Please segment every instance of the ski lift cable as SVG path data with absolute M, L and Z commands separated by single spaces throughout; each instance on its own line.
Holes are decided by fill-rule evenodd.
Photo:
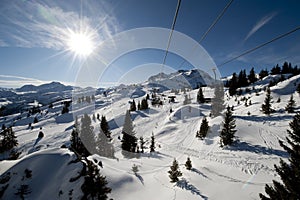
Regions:
M 299 30 L 300 28 L 300 26 L 297 27 L 289 31 L 274 38 L 262 44 L 258 45 L 255 47 L 245 51 L 239 55 L 224 62 L 216 66 L 220 67 L 233 61 L 239 58 L 255 51 L 271 43 L 276 41 L 293 33 Z
M 204 34 L 203 34 L 198 42 L 199 44 L 205 39 L 208 34 L 213 28 L 217 23 L 223 16 L 233 2 L 235 0 L 230 0 L 226 5 L 221 12 L 213 22 Z M 182 67 L 185 62 L 186 64 L 186 60 L 183 60 L 179 66 L 178 70 L 179 69 Z M 193 53 L 194 52 L 198 45 L 195 45 L 191 52 L 192 55 Z
M 163 72 L 163 70 L 166 60 L 169 50 L 169 48 L 171 43 L 172 37 L 176 22 L 179 10 L 181 4 L 181 0 L 178 0 L 178 1 L 175 13 L 173 20 L 173 22 L 171 28 L 170 34 L 168 40 L 168 42 L 164 57 L 163 59 L 162 68 L 161 72 Z

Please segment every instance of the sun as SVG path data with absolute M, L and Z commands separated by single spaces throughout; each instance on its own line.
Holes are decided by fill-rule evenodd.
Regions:
M 90 35 L 83 33 L 71 33 L 69 37 L 68 43 L 68 47 L 70 51 L 74 52 L 76 55 L 86 57 L 90 55 L 93 51 L 95 47 L 94 48 L 94 43 L 92 38 Z

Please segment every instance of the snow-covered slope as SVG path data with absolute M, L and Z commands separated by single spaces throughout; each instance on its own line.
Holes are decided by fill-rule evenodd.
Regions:
M 222 117 L 209 117 L 211 107 L 210 103 L 196 104 L 197 89 L 174 95 L 170 90 L 158 94 L 164 105 L 159 107 L 151 106 L 148 110 L 131 112 L 135 132 L 137 137 L 143 136 L 146 141 L 145 153 L 140 154 L 139 158 L 128 159 L 123 157 L 121 150 L 121 143 L 120 139 L 126 110 L 128 109 L 133 97 L 137 103 L 153 90 L 149 85 L 129 86 L 121 86 L 111 90 L 105 96 L 101 94 L 96 96 L 95 105 L 83 104 L 79 107 L 74 101 L 72 112 L 61 115 L 62 106 L 59 101 L 54 103 L 54 108 L 44 107 L 42 113 L 35 114 L 39 122 L 33 125 L 35 129 L 29 129 L 28 124 L 33 118 L 26 119 L 26 114 L 17 114 L 0 118 L 0 124 L 9 122 L 17 118 L 13 129 L 16 133 L 19 144 L 17 149 L 22 152 L 19 159 L 14 161 L 0 161 L 0 168 L 1 180 L 9 173 L 11 178 L 5 183 L 0 182 L 0 188 L 9 184 L 3 195 L 4 200 L 17 198 L 15 194 L 20 185 L 28 185 L 32 192 L 25 197 L 31 199 L 80 199 L 82 195 L 81 186 L 83 182 L 82 177 L 73 182 L 69 181 L 72 177 L 76 177 L 82 169 L 80 162 L 73 163 L 75 156 L 69 149 L 59 147 L 68 146 L 73 124 L 73 114 L 79 113 L 86 108 L 95 108 L 91 114 L 95 113 L 105 115 L 111 129 L 115 151 L 115 159 L 106 158 L 98 155 L 92 155 L 89 159 L 101 161 L 103 166 L 99 171 L 106 176 L 112 191 L 109 197 L 118 200 L 147 199 L 247 199 L 259 199 L 258 194 L 264 191 L 265 183 L 271 183 L 272 179 L 279 179 L 274 170 L 273 164 L 278 164 L 280 159 L 287 160 L 287 155 L 279 145 L 278 139 L 285 140 L 286 132 L 293 115 L 285 113 L 283 109 L 287 103 L 292 92 L 298 98 L 299 93 L 294 93 L 295 83 L 299 83 L 300 76 L 296 76 L 271 87 L 273 101 L 272 105 L 276 112 L 267 117 L 260 111 L 261 105 L 265 97 L 264 91 L 247 93 L 237 97 L 225 97 L 225 105 L 234 106 L 234 112 L 237 128 L 235 145 L 229 147 L 221 148 L 219 142 L 219 134 L 222 124 Z M 174 158 L 178 160 L 183 175 L 178 183 L 171 183 L 167 173 Z M 208 136 L 203 140 L 199 140 L 195 136 L 204 115 L 208 119 L 210 127 Z M 149 152 L 150 136 L 155 135 L 156 147 L 154 154 Z M 184 165 L 189 155 L 193 166 L 192 170 L 187 170 Z M 192 104 L 182 105 L 186 94 L 192 98 Z M 99 132 L 99 122 L 97 118 L 93 123 L 95 133 Z M 36 139 L 41 126 L 45 136 L 40 140 Z M 32 170 L 32 178 L 26 178 L 24 169 Z M 211 89 L 204 87 L 204 96 L 211 96 Z M 139 170 L 137 174 L 132 172 L 132 167 L 135 163 Z M 168 96 L 176 96 L 174 104 L 169 102 Z M 255 88 L 263 88 L 265 83 L 256 83 Z M 299 111 L 300 99 L 295 98 L 297 105 Z M 243 97 L 247 99 L 248 107 L 244 105 Z M 280 94 L 281 100 L 278 104 L 276 101 Z M 165 81 L 172 80 L 165 77 Z

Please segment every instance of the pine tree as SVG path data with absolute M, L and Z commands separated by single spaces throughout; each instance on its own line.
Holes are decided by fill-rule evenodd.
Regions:
M 149 108 L 148 102 L 147 99 L 142 99 L 141 103 L 140 110 L 145 110 Z
M 98 135 L 97 136 L 97 154 L 101 156 L 109 158 L 114 158 L 115 156 L 114 157 L 115 150 L 114 152 L 114 147 L 110 140 L 105 134 L 101 128 L 100 131 Z
M 70 146 L 71 150 L 75 152 L 81 156 L 85 156 L 84 157 L 91 155 L 90 154 L 87 149 L 86 149 L 79 136 L 79 125 L 77 117 L 76 116 L 74 127 L 71 134 L 70 142 L 71 142 Z
M 37 117 L 35 117 L 33 123 L 38 123 L 38 121 Z
M 3 137 L 0 140 L 0 153 L 10 150 L 16 146 L 18 145 L 17 137 L 16 137 L 14 132 L 12 128 L 13 127 L 8 127 L 10 128 L 5 128 L 0 134 Z
M 290 99 L 285 109 L 288 113 L 294 113 L 295 108 L 296 104 L 295 100 L 293 98 L 293 94 L 292 96 L 291 94 Z
M 214 97 L 212 99 L 212 112 L 211 112 L 214 117 L 221 115 L 221 114 L 224 109 L 224 92 L 223 85 L 221 84 L 216 84 L 215 87 L 214 93 Z
M 139 100 L 138 102 L 138 107 L 137 105 L 139 111 L 140 109 L 141 111 L 141 104 Z
M 273 111 L 273 109 L 271 107 L 271 102 L 272 98 L 270 88 L 268 87 L 266 91 L 267 94 L 266 95 L 264 102 L 264 104 L 262 104 L 262 110 L 264 114 L 270 115 Z
M 249 82 L 252 83 L 256 82 L 257 80 L 256 75 L 254 69 L 255 68 L 252 68 L 249 73 L 248 78 Z
M 200 87 L 197 94 L 197 102 L 200 104 L 205 103 L 205 99 L 203 93 L 202 88 Z
M 137 138 L 136 138 L 134 130 L 133 125 L 130 114 L 130 111 L 127 111 L 125 117 L 125 119 L 122 132 L 123 135 L 121 147 L 123 151 L 122 152 L 125 157 L 130 157 L 130 153 L 128 152 L 134 153 L 136 152 L 137 144 Z
M 150 152 L 155 152 L 155 138 L 152 132 L 151 141 L 150 148 Z
M 236 127 L 234 118 L 233 117 L 232 112 L 229 106 L 228 106 L 224 117 L 223 126 L 222 130 L 220 134 L 220 141 L 221 147 L 225 146 L 230 145 L 233 143 L 234 135 L 236 131 L 235 128 Z
M 99 170 L 97 166 L 91 161 L 86 159 L 86 168 L 87 168 L 85 176 L 83 186 L 82 184 L 81 189 L 84 195 L 81 200 L 95 199 L 104 200 L 108 199 L 108 194 L 111 193 L 111 189 L 107 185 L 108 183 L 105 176 L 101 175 Z
M 100 125 L 100 127 L 105 135 L 106 135 L 107 138 L 111 138 L 111 132 L 107 121 L 105 116 L 102 115 Z
M 185 166 L 187 170 L 191 170 L 192 166 L 192 164 L 190 158 L 188 157 L 186 162 L 185 165 Z
M 16 190 L 18 191 L 14 194 L 18 196 L 23 200 L 25 199 L 25 196 L 31 193 L 31 190 L 28 185 L 23 185 L 23 184 Z
M 199 137 L 200 139 L 204 139 L 206 136 L 208 132 L 209 128 L 208 122 L 205 116 L 202 120 L 201 124 L 200 129 L 201 130 L 197 131 L 196 137 Z
M 183 175 L 182 174 L 180 170 L 179 171 L 179 166 L 177 161 L 176 160 L 175 158 L 171 167 L 170 165 L 170 170 L 168 171 L 169 175 L 170 178 L 172 183 L 176 182 L 180 179 L 177 178 Z
M 144 153 L 144 151 L 145 145 L 144 147 L 145 143 L 144 139 L 141 135 L 139 142 L 140 140 L 140 144 L 141 152 Z
M 232 76 L 231 80 L 229 82 L 229 95 L 233 96 L 234 95 L 237 93 L 238 83 L 238 81 L 236 73 L 233 73 Z
M 292 120 L 289 125 L 290 125 L 291 130 L 287 130 L 288 134 L 286 138 L 288 145 L 283 142 L 284 141 L 279 140 L 280 146 L 284 148 L 284 149 L 289 155 L 289 163 L 287 163 L 281 159 L 279 165 L 275 165 L 275 170 L 279 175 L 282 181 L 280 182 L 273 180 L 273 186 L 267 184 L 265 187 L 265 192 L 269 197 L 259 193 L 260 198 L 264 200 L 277 199 L 291 199 L 296 200 L 300 199 L 300 192 L 299 188 L 300 184 L 300 113 L 297 113 Z
M 300 82 L 297 87 L 296 91 L 300 94 Z
M 130 107 L 130 111 L 136 111 L 136 104 L 134 98 L 133 100 Z
M 80 138 L 84 145 L 88 150 L 91 153 L 95 152 L 96 148 L 96 144 L 95 137 L 93 130 L 93 126 L 91 124 L 91 118 L 86 114 L 84 114 L 81 120 Z
M 261 70 L 259 74 L 259 79 L 261 79 L 261 80 L 265 77 L 269 75 L 269 73 L 267 69 L 263 70 Z

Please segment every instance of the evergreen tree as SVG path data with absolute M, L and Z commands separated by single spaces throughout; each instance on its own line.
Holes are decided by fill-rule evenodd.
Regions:
M 295 100 L 293 98 L 293 94 L 292 96 L 291 94 L 290 99 L 285 109 L 288 113 L 294 113 L 295 108 L 296 104 Z
M 150 152 L 155 152 L 155 138 L 152 132 L 151 141 L 150 148 Z
M 14 132 L 12 128 L 13 127 L 8 127 L 10 128 L 5 128 L 0 134 L 3 137 L 0 140 L 0 153 L 10 150 L 16 146 L 18 145 L 17 137 L 16 137 Z
M 107 138 L 111 138 L 111 132 L 107 121 L 105 116 L 102 115 L 100 124 L 100 128 L 106 136 Z
M 241 70 L 238 77 L 238 87 L 243 87 L 248 86 L 248 82 L 246 72 L 246 70 Z
M 115 150 L 114 152 L 114 147 L 110 140 L 103 131 L 101 128 L 100 131 L 98 135 L 97 136 L 97 154 L 101 156 L 109 158 L 114 158 L 115 156 L 114 157 Z
M 200 104 L 205 103 L 205 99 L 203 93 L 202 88 L 200 87 L 197 94 L 197 102 Z
M 170 170 L 168 171 L 169 175 L 170 178 L 172 183 L 176 182 L 180 179 L 177 178 L 183 175 L 182 174 L 180 170 L 179 171 L 179 166 L 177 161 L 176 160 L 175 158 L 171 167 L 170 165 Z
M 20 200 L 24 200 L 26 195 L 30 194 L 31 192 L 31 190 L 28 185 L 23 185 L 23 184 L 16 190 L 18 191 L 14 194 L 20 197 L 22 199 Z
M 130 107 L 130 111 L 136 111 L 136 104 L 134 98 L 133 100 Z
M 297 87 L 296 91 L 300 94 L 300 82 Z
M 215 118 L 216 117 L 220 115 L 224 109 L 224 92 L 223 85 L 221 84 L 216 84 L 215 86 L 214 93 L 214 97 L 212 99 L 212 114 Z
M 83 194 L 82 200 L 95 199 L 101 200 L 105 200 L 108 199 L 108 194 L 111 193 L 111 189 L 107 185 L 108 183 L 105 176 L 101 175 L 99 170 L 97 166 L 91 161 L 86 159 L 86 168 L 87 168 L 85 176 L 83 186 L 82 184 L 81 189 L 84 195 Z
M 86 114 L 84 114 L 81 120 L 80 138 L 84 145 L 88 150 L 91 153 L 95 152 L 96 148 L 96 144 L 95 137 L 93 130 L 94 129 L 92 125 L 91 124 L 91 118 Z
M 273 111 L 273 109 L 271 107 L 271 102 L 272 98 L 270 88 L 268 87 L 266 91 L 267 94 L 266 95 L 264 102 L 264 104 L 262 104 L 262 109 L 263 113 L 268 115 L 272 113 Z
M 233 117 L 232 112 L 229 106 L 228 106 L 224 117 L 223 126 L 222 130 L 220 134 L 220 141 L 221 147 L 225 146 L 230 145 L 233 143 L 234 135 L 236 131 L 235 128 L 236 127 L 234 118 Z
M 141 135 L 139 142 L 140 140 L 140 144 L 141 152 L 144 153 L 144 151 L 145 145 L 144 147 L 145 143 L 144 139 Z
M 190 158 L 188 157 L 186 162 L 185 165 L 185 166 L 187 170 L 191 170 L 192 166 L 192 164 Z
M 38 123 L 38 121 L 37 117 L 35 117 L 33 123 Z
M 261 70 L 259 74 L 259 79 L 263 79 L 265 77 L 269 75 L 269 73 L 267 69 L 263 70 Z
M 232 96 L 236 94 L 237 92 L 238 82 L 236 73 L 233 73 L 232 76 L 231 80 L 229 82 L 229 86 L 228 84 L 229 88 L 229 94 Z
M 280 146 L 284 148 L 284 149 L 289 155 L 289 163 L 287 163 L 281 159 L 279 165 L 275 165 L 275 169 L 282 181 L 281 183 L 277 181 L 273 180 L 273 186 L 267 184 L 265 187 L 265 192 L 269 197 L 259 193 L 260 198 L 264 200 L 277 199 L 291 199 L 296 200 L 300 199 L 300 192 L 299 188 L 300 184 L 300 113 L 297 113 L 289 124 L 291 129 L 287 131 L 289 136 L 286 138 L 288 145 L 283 142 L 284 141 L 279 140 Z
M 123 151 L 122 152 L 125 157 L 130 157 L 130 152 L 133 153 L 137 152 L 136 151 L 137 145 L 137 138 L 136 138 L 134 130 L 133 125 L 130 114 L 130 111 L 127 111 L 125 117 L 125 119 L 122 132 L 123 135 L 121 147 Z
M 198 132 L 197 130 L 196 137 L 199 137 L 200 139 L 204 139 L 206 136 L 208 132 L 209 128 L 208 122 L 206 118 L 205 116 L 202 120 L 201 124 L 200 129 Z
M 255 68 L 252 68 L 249 73 L 248 78 L 249 82 L 252 83 L 256 82 L 257 80 L 256 75 L 254 69 Z
M 85 156 L 84 157 L 91 155 L 90 154 L 87 149 L 86 149 L 79 136 L 79 125 L 77 117 L 76 116 L 74 127 L 71 134 L 70 142 L 71 142 L 70 146 L 71 150 L 75 152 L 81 156 Z
M 138 102 L 138 107 L 137 105 L 139 111 L 140 109 L 141 111 L 141 104 L 139 100 Z
M 147 99 L 142 99 L 141 103 L 140 110 L 145 110 L 149 108 L 148 102 Z

